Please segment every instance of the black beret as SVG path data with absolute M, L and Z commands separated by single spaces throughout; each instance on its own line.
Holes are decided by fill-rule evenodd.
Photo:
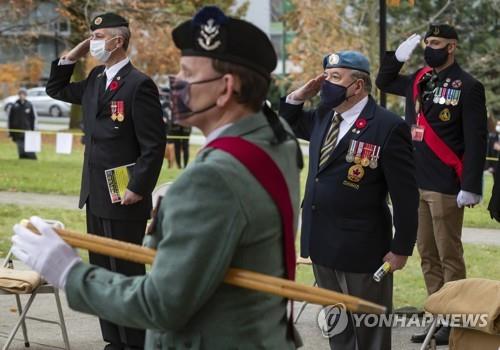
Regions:
M 217 59 L 244 66 L 257 72 L 269 79 L 277 64 L 277 57 L 273 46 L 267 35 L 257 27 L 246 21 L 227 16 L 217 6 L 205 6 L 190 20 L 186 21 L 178 26 L 173 30 L 172 35 L 175 44 L 181 51 L 182 56 L 203 56 Z
M 104 28 L 108 28 L 119 27 L 124 26 L 128 28 L 129 24 L 126 19 L 114 13 L 109 12 L 97 16 L 93 19 L 89 28 L 93 31 L 97 29 Z
M 458 35 L 454 27 L 451 26 L 446 24 L 440 24 L 442 25 L 435 24 L 431 24 L 433 25 L 430 25 L 428 30 L 425 35 L 425 39 L 432 36 L 435 37 L 450 39 L 454 39 L 458 40 Z

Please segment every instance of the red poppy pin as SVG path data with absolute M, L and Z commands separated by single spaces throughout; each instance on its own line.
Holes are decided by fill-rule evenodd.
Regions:
M 120 84 L 116 81 L 112 81 L 109 86 L 109 89 L 112 91 L 118 90 L 117 89 L 119 85 Z
M 355 127 L 358 129 L 362 129 L 366 127 L 367 123 L 366 119 L 362 118 L 358 118 L 360 119 L 357 119 L 355 123 Z

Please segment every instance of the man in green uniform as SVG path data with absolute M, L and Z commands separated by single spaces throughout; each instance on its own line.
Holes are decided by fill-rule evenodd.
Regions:
M 56 286 L 65 289 L 70 307 L 76 310 L 93 314 L 124 326 L 147 329 L 145 349 L 295 349 L 284 298 L 223 284 L 223 279 L 230 266 L 275 276 L 294 276 L 289 267 L 291 253 L 280 219 L 281 212 L 251 170 L 232 155 L 209 146 L 202 150 L 170 188 L 159 210 L 155 232 L 159 240 L 156 257 L 150 273 L 145 276 L 129 277 L 81 262 L 75 252 L 38 218 L 32 218 L 32 222 L 43 233 L 40 237 L 19 226 L 15 226 L 14 253 Z M 291 231 L 296 228 L 299 199 L 299 171 L 298 146 L 289 129 L 263 105 L 277 59 L 271 43 L 265 33 L 248 22 L 226 16 L 217 7 L 205 7 L 191 20 L 185 22 L 173 31 L 173 40 L 182 53 L 179 75 L 172 79 L 173 116 L 183 125 L 199 127 L 210 142 L 228 136 L 246 140 L 263 150 L 281 172 L 291 211 Z

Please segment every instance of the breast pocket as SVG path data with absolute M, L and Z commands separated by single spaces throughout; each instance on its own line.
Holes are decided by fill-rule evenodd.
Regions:
M 94 137 L 101 140 L 117 138 L 122 134 L 122 130 L 124 129 L 124 125 L 116 120 L 112 120 L 110 114 L 106 115 L 101 115 L 96 121 L 96 126 L 94 130 Z

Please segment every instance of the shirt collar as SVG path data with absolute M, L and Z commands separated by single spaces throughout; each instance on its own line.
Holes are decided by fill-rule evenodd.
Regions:
M 105 69 L 106 76 L 108 81 L 113 79 L 120 70 L 130 62 L 130 61 L 129 57 L 126 57 L 126 58 L 118 62 L 110 67 Z
M 453 64 L 452 64 L 443 70 L 438 73 L 437 72 L 438 80 L 439 81 L 444 81 L 445 79 L 453 68 L 457 65 L 456 61 L 454 61 Z
M 368 102 L 368 96 L 367 96 L 361 100 L 356 104 L 348 110 L 342 113 L 341 114 L 343 121 L 348 122 L 346 123 L 351 124 L 358 118 L 362 111 L 364 109 Z
M 220 136 L 224 130 L 225 130 L 233 124 L 234 123 L 228 123 L 230 124 L 226 124 L 217 128 L 211 132 L 209 134 L 206 138 L 206 140 L 205 145 L 206 145 Z

